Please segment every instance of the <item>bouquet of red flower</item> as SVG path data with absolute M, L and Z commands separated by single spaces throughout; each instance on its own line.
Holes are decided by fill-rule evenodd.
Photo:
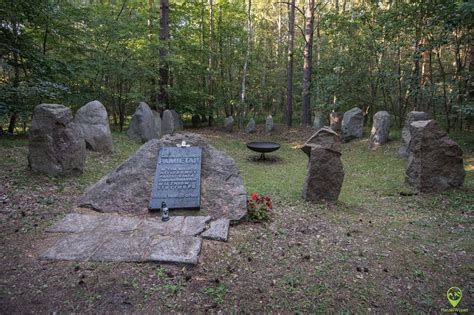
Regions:
M 250 198 L 247 202 L 248 216 L 250 221 L 257 222 L 268 221 L 270 212 L 272 208 L 272 204 L 271 200 L 269 196 L 263 196 L 256 193 L 250 194 Z

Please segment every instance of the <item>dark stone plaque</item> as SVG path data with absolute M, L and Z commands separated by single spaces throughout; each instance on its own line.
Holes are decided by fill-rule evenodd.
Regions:
M 201 161 L 202 149 L 199 147 L 162 147 L 159 153 L 153 186 L 149 207 L 150 210 L 160 210 L 162 202 L 166 203 L 167 207 L 171 209 L 200 208 L 200 190 L 201 168 Z

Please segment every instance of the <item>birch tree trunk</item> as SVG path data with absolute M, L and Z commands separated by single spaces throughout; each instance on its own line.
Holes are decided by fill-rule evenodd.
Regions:
M 247 49 L 244 62 L 242 78 L 241 87 L 240 99 L 239 114 L 239 128 L 241 129 L 243 128 L 244 114 L 246 95 L 246 84 L 247 70 L 250 57 L 251 41 L 252 32 L 251 9 L 251 0 L 248 0 L 248 5 L 247 38 Z
M 289 18 L 288 41 L 288 52 L 287 75 L 287 101 L 285 113 L 285 121 L 286 125 L 290 127 L 292 126 L 293 104 L 293 66 L 294 60 L 293 56 L 294 42 L 295 15 L 295 0 L 292 0 L 289 6 Z

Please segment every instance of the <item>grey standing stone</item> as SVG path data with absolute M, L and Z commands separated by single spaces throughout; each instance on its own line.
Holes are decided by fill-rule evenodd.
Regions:
M 274 132 L 274 126 L 273 119 L 271 115 L 269 115 L 268 117 L 267 115 L 265 126 L 265 131 L 268 133 L 272 132 L 273 130 Z
M 314 128 L 318 131 L 321 127 L 322 128 L 327 125 L 327 121 L 324 112 L 320 111 L 316 111 L 314 116 L 313 127 Z
M 162 127 L 161 126 L 162 135 L 172 134 L 171 135 L 176 131 L 175 124 L 175 123 L 172 112 L 170 110 L 166 110 L 163 112 Z
M 132 138 L 140 141 L 144 143 L 152 139 L 157 138 L 155 122 L 155 117 L 149 106 L 145 102 L 140 102 L 135 112 L 132 117 L 128 131 L 127 130 L 127 135 Z
M 381 145 L 388 142 L 390 122 L 390 114 L 386 111 L 379 111 L 374 115 L 373 120 L 373 125 L 371 130 L 371 134 L 369 140 L 368 149 L 375 149 Z
M 179 114 L 174 110 L 170 110 L 171 113 L 173 117 L 174 129 L 176 131 L 182 131 L 183 129 L 183 124 Z
M 250 133 L 254 133 L 256 131 L 255 120 L 252 118 L 251 117 L 245 129 L 245 132 L 249 134 Z
M 76 113 L 74 120 L 83 133 L 87 148 L 93 151 L 110 153 L 113 150 L 112 137 L 108 121 L 108 117 L 106 109 L 103 104 L 96 100 L 91 102 L 90 102 L 80 108 Z
M 412 122 L 423 120 L 429 120 L 429 116 L 427 113 L 419 111 L 410 111 L 406 116 L 405 124 L 402 130 L 402 142 L 398 152 L 400 156 L 406 159 L 409 155 L 408 148 L 411 138 L 411 133 L 410 131 L 411 127 L 410 127 Z
M 29 134 L 29 146 L 28 161 L 29 165 L 33 171 L 47 174 L 51 176 L 78 175 L 82 173 L 85 167 L 86 151 L 86 146 L 83 135 L 81 130 L 73 121 L 71 110 L 63 105 L 53 104 L 40 104 L 35 107 L 33 114 L 32 124 Z
M 302 151 L 306 153 L 309 159 L 308 170 L 303 186 L 302 195 L 305 200 L 315 202 L 325 201 L 332 202 L 336 202 L 340 193 L 344 177 L 344 172 L 341 160 L 341 148 L 340 137 L 336 132 L 329 128 L 324 127 L 318 130 L 302 147 Z
M 228 219 L 217 219 L 219 220 L 212 221 L 208 230 L 201 234 L 203 238 L 212 240 L 221 241 L 227 242 L 230 222 Z
M 225 218 L 235 221 L 239 221 L 247 214 L 246 193 L 242 178 L 233 159 L 222 151 L 217 150 L 212 146 L 201 136 L 191 133 L 185 133 L 172 136 L 167 135 L 159 140 L 152 140 L 143 145 L 114 171 L 104 177 L 94 185 L 88 188 L 84 195 L 80 198 L 79 205 L 103 212 L 146 213 L 152 188 L 158 153 L 161 147 L 168 146 L 175 146 L 185 140 L 188 144 L 201 147 L 203 151 L 202 156 L 201 189 L 201 208 L 197 214 L 203 216 L 210 216 L 214 219 Z M 197 215 L 191 210 L 183 210 L 186 215 Z M 172 210 L 171 214 L 176 214 L 180 211 Z
M 233 126 L 234 120 L 232 116 L 229 116 L 224 119 L 224 131 L 230 133 L 233 131 Z
M 331 112 L 330 115 L 330 128 L 335 131 L 339 133 L 342 129 L 342 122 L 344 113 L 340 112 Z
M 196 114 L 192 116 L 192 124 L 193 128 L 199 128 L 201 125 L 201 116 Z
M 155 121 L 156 138 L 158 138 L 158 140 L 161 136 L 161 118 L 159 112 L 152 110 L 152 111 Z
M 201 250 L 202 240 L 201 238 L 188 236 L 177 236 L 169 237 L 163 236 L 153 241 L 148 258 L 149 261 L 165 262 L 197 265 L 199 256 Z
M 439 192 L 454 187 L 458 187 L 462 185 L 466 174 L 464 168 L 462 155 L 462 151 L 458 144 L 449 138 L 445 131 L 438 127 L 437 122 L 433 120 L 413 121 L 410 126 L 411 139 L 409 145 L 408 151 L 409 153 L 406 170 L 407 180 L 408 184 L 421 192 Z
M 342 124 L 342 136 L 344 141 L 347 142 L 357 138 L 361 138 L 363 133 L 363 111 L 359 108 L 356 107 L 344 113 Z

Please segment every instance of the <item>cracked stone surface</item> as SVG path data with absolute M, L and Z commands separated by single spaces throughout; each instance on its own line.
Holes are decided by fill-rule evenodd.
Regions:
M 159 218 L 153 217 L 145 218 L 106 214 L 89 214 L 71 213 L 47 229 L 49 233 L 68 233 L 40 256 L 41 259 L 56 260 L 91 261 L 120 261 L 139 262 L 152 261 L 185 264 L 197 264 L 202 244 L 202 237 L 209 239 L 226 241 L 229 227 L 229 219 L 224 219 L 213 221 L 210 216 L 191 216 L 187 217 L 179 216 L 170 217 L 170 221 L 164 222 Z
M 148 261 L 154 261 L 175 263 L 188 264 L 197 264 L 202 243 L 202 239 L 198 237 L 174 236 L 165 236 L 159 238 L 152 243 L 150 253 L 148 257 Z
M 223 241 L 227 242 L 228 238 L 228 234 L 230 221 L 227 219 L 221 219 L 213 221 L 210 225 L 210 228 L 200 235 L 203 237 L 203 238 L 213 240 L 219 241 Z

